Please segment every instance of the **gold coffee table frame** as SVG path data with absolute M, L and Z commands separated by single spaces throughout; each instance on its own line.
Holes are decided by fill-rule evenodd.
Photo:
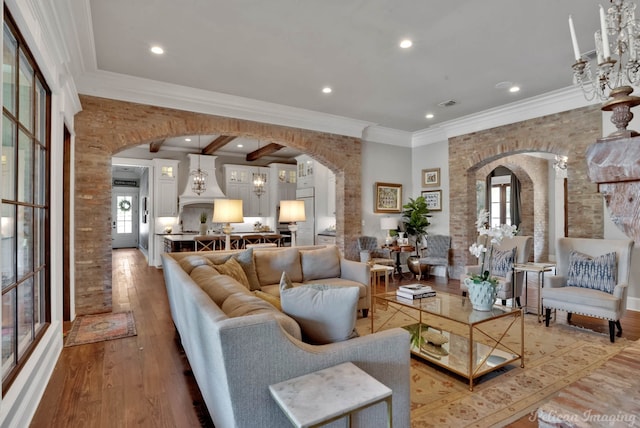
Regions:
M 524 309 L 499 306 L 494 306 L 491 311 L 474 311 L 467 297 L 440 292 L 434 297 L 411 300 L 397 297 L 395 292 L 372 295 L 373 304 L 385 303 L 388 311 L 392 311 L 391 316 L 374 331 L 374 317 L 381 312 L 371 310 L 371 332 L 379 331 L 390 325 L 393 319 L 400 314 L 417 323 L 410 324 L 409 328 L 418 328 L 420 336 L 427 332 L 444 336 L 447 342 L 440 347 L 436 346 L 417 348 L 413 345 L 410 353 L 446 369 L 469 380 L 469 388 L 472 392 L 474 380 L 484 375 L 516 361 L 520 360 L 520 367 L 524 367 Z M 507 335 L 516 333 L 519 343 L 515 346 L 504 341 Z

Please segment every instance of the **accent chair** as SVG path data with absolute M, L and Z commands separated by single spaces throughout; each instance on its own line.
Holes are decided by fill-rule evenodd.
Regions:
M 489 269 L 492 276 L 497 277 L 499 286 L 497 298 L 501 300 L 502 304 L 506 305 L 508 299 L 514 299 L 514 305 L 521 306 L 520 297 L 522 295 L 524 279 L 524 272 L 520 272 L 514 273 L 514 264 L 528 263 L 533 246 L 533 236 L 515 236 L 511 238 L 505 238 L 498 244 L 494 245 L 494 251 L 505 252 L 511 250 L 515 250 L 515 254 L 509 258 L 506 258 L 499 271 L 496 266 L 485 267 L 485 270 Z M 480 265 L 465 266 L 465 272 L 467 275 L 480 274 Z M 466 296 L 468 289 L 461 280 L 460 285 L 463 296 Z
M 395 266 L 395 262 L 391 255 L 389 248 L 381 248 L 376 237 L 368 236 L 361 236 L 357 238 L 357 244 L 361 262 L 391 266 Z
M 615 328 L 619 329 L 617 335 L 621 336 L 622 331 L 620 319 L 625 314 L 627 298 L 633 240 L 592 239 L 588 238 L 559 238 L 556 247 L 556 258 L 557 266 L 556 275 L 549 277 L 542 291 L 542 306 L 545 311 L 545 323 L 548 328 L 552 309 L 566 311 L 569 322 L 573 313 L 609 320 L 610 341 L 615 342 Z
M 426 235 L 424 241 L 426 245 L 422 250 L 422 256 L 419 260 L 419 265 L 436 266 L 445 266 L 445 271 L 447 278 L 449 273 L 451 246 L 451 236 L 445 235 L 437 235 Z M 429 273 L 429 268 L 424 269 L 428 277 Z M 424 271 L 421 267 L 420 272 Z

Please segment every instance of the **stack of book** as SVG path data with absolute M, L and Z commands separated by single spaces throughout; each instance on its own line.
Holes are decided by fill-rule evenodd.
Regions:
M 435 289 L 434 291 L 431 286 L 419 284 L 413 284 L 407 285 L 399 286 L 396 291 L 396 295 L 403 298 L 410 299 L 419 299 L 427 297 L 432 297 L 436 295 Z

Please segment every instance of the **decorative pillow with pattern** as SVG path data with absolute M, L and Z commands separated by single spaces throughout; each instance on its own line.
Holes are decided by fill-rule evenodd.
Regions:
M 516 246 L 514 248 L 502 251 L 494 249 L 493 250 L 491 261 L 491 275 L 496 276 L 503 277 L 507 277 L 512 271 L 516 255 Z
M 617 282 L 617 266 L 616 253 L 612 252 L 598 257 L 592 257 L 586 254 L 576 251 L 571 251 L 569 258 L 569 263 L 567 285 L 572 286 L 594 289 L 606 292 L 612 294 Z
M 226 275 L 238 281 L 248 289 L 250 289 L 249 281 L 245 272 L 240 264 L 234 257 L 228 259 L 224 264 L 213 265 L 213 268 L 221 274 Z

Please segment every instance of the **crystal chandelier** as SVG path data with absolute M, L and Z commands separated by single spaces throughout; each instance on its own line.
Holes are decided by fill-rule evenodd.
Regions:
M 633 117 L 630 108 L 640 104 L 640 97 L 629 95 L 634 91 L 631 86 L 640 83 L 640 63 L 639 59 L 640 39 L 640 22 L 636 21 L 635 14 L 636 5 L 628 0 L 610 0 L 610 7 L 606 10 L 600 5 L 600 29 L 596 31 L 594 36 L 596 51 L 595 72 L 591 67 L 590 60 L 587 56 L 580 53 L 572 17 L 568 18 L 574 54 L 576 62 L 573 66 L 574 82 L 581 87 L 587 100 L 591 101 L 597 97 L 603 101 L 610 97 L 602 106 L 603 111 L 614 111 L 611 120 L 617 127 L 617 131 L 608 137 L 634 136 L 638 134 L 633 131 L 627 131 L 626 127 Z
M 257 173 L 253 173 L 253 184 L 254 188 L 253 190 L 255 194 L 256 194 L 258 198 L 262 196 L 266 191 L 265 187 L 266 183 L 266 176 L 265 174 Z
M 198 168 L 190 173 L 192 180 L 192 191 L 198 195 L 203 194 L 206 190 L 206 181 L 207 173 L 201 170 L 200 165 L 200 158 L 201 154 L 200 147 L 200 136 L 198 136 Z
M 591 102 L 596 96 L 605 101 L 609 95 L 609 91 L 624 85 L 632 85 L 638 83 L 640 79 L 640 62 L 638 58 L 638 49 L 640 49 L 640 23 L 635 20 L 635 4 L 627 0 L 610 0 L 610 7 L 605 11 L 600 5 L 600 21 L 601 27 L 594 35 L 596 51 L 596 69 L 595 74 L 591 69 L 589 57 L 581 55 L 578 45 L 572 17 L 568 17 L 574 53 L 576 62 L 573 66 L 575 82 L 582 87 L 586 98 Z

